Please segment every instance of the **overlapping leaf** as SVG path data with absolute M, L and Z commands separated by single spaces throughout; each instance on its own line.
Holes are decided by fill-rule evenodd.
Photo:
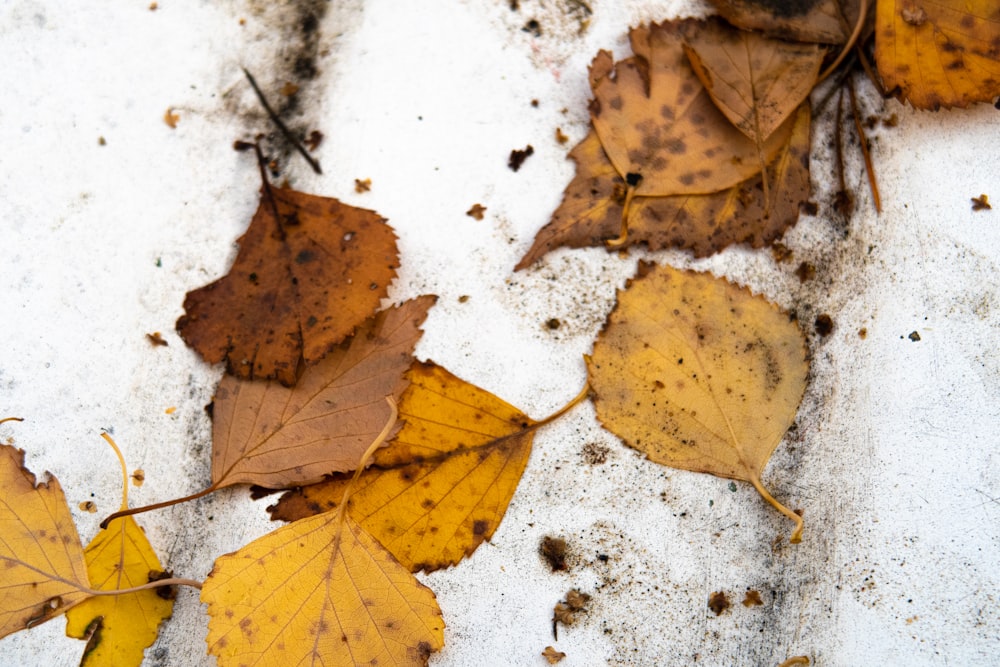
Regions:
M 50 619 L 84 600 L 90 587 L 83 549 L 59 483 L 53 476 L 37 486 L 35 476 L 25 469 L 23 450 L 0 444 L 0 571 L 3 575 L 0 591 L 0 637 L 31 627 Z
M 796 0 L 788 2 L 776 2 L 772 0 L 708 0 L 718 13 L 730 23 L 746 31 L 760 31 L 770 36 L 796 41 L 829 44 L 842 44 L 847 41 L 851 26 L 855 25 L 859 12 L 858 0 Z
M 875 55 L 879 72 L 886 88 L 917 108 L 935 110 L 941 107 L 965 107 L 974 102 L 988 102 L 1000 94 L 1000 4 L 993 0 L 878 0 L 876 16 L 876 42 Z
M 379 313 L 318 364 L 306 369 L 296 386 L 290 389 L 275 381 L 265 382 L 246 381 L 230 376 L 224 377 L 217 390 L 214 404 L 212 477 L 213 489 L 247 482 L 273 488 L 317 482 L 327 473 L 354 469 L 366 448 L 380 432 L 390 412 L 384 397 L 399 398 L 406 386 L 404 376 L 411 361 L 412 350 L 421 333 L 419 328 L 436 297 L 424 296 Z
M 768 177 L 771 184 L 769 216 L 764 217 L 765 205 L 760 174 L 723 192 L 704 195 L 665 197 L 634 197 L 628 212 L 628 237 L 624 245 L 645 244 L 652 250 L 675 248 L 691 250 L 695 256 L 707 256 L 737 242 L 759 247 L 780 238 L 786 229 L 798 220 L 800 204 L 810 197 L 809 161 L 810 141 L 810 113 L 808 105 L 803 105 L 794 115 L 792 136 L 768 167 Z M 577 164 L 576 176 L 566 189 L 562 202 L 550 221 L 536 236 L 533 245 L 517 265 L 517 270 L 528 267 L 550 251 L 560 246 L 577 247 L 603 246 L 618 235 L 623 211 L 625 183 L 607 158 L 596 135 L 592 132 L 570 152 Z
M 343 204 L 337 200 L 265 185 L 261 203 L 246 233 L 239 240 L 240 250 L 228 274 L 208 285 L 188 293 L 184 306 L 186 314 L 177 321 L 177 331 L 208 363 L 226 362 L 228 372 L 241 378 L 276 378 L 287 386 L 295 383 L 301 363 L 315 364 L 376 311 L 395 273 L 397 254 L 394 232 L 377 213 Z
M 540 425 L 494 395 L 461 380 L 433 363 L 416 363 L 409 372 L 410 385 L 400 401 L 400 417 L 405 423 L 395 440 L 375 454 L 373 463 L 358 479 L 351 494 L 348 513 L 390 551 L 407 569 L 430 571 L 455 564 L 492 536 L 505 512 L 529 458 L 535 429 Z M 287 492 L 275 507 L 270 508 L 274 519 L 295 520 L 337 507 L 351 479 L 342 474 L 322 483 Z
M 808 97 L 816 82 L 825 51 L 816 44 L 794 43 L 766 37 L 756 32 L 738 31 L 719 20 L 686 23 L 684 48 L 692 68 L 717 106 L 733 125 L 756 144 L 761 145 L 793 114 Z
M 435 596 L 348 516 L 341 525 L 339 513 L 331 512 L 302 520 L 276 530 L 234 553 L 219 558 L 204 585 L 200 599 L 209 606 L 209 652 L 217 657 L 220 666 L 262 667 L 266 665 L 426 665 L 429 655 L 443 646 L 444 623 Z
M 149 589 L 120 595 L 91 597 L 67 611 L 67 636 L 89 640 L 80 667 L 123 667 L 142 664 L 145 649 L 156 640 L 161 622 L 172 616 L 173 602 L 167 589 Z M 95 589 L 110 591 L 141 586 L 162 575 L 161 565 L 144 532 L 132 517 L 128 516 L 114 520 L 97 534 L 85 550 L 88 575 Z M 123 464 L 123 494 L 122 509 L 127 508 L 128 476 Z
M 792 542 L 801 540 L 802 519 L 772 498 L 760 479 L 770 456 L 792 422 L 804 392 L 808 365 L 803 337 L 796 323 L 772 304 L 742 288 L 708 274 L 642 265 L 639 276 L 618 294 L 618 302 L 594 346 L 588 365 L 598 418 L 612 432 L 659 464 L 750 482 L 772 505 L 797 522 Z
M 683 33 L 690 20 L 635 28 L 629 33 L 634 56 L 613 65 L 610 53 L 602 50 L 591 65 L 590 76 L 594 97 L 591 107 L 591 120 L 607 156 L 621 177 L 632 182 L 637 196 L 654 196 L 706 194 L 732 187 L 760 173 L 758 147 L 730 123 L 720 112 L 687 62 L 683 47 Z M 791 123 L 787 122 L 764 142 L 761 150 L 765 162 L 770 162 L 791 133 Z

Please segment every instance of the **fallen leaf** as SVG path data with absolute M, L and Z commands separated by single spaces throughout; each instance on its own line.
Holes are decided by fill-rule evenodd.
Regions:
M 768 177 L 772 187 L 770 217 L 763 216 L 765 206 L 760 174 L 727 190 L 707 195 L 680 195 L 672 197 L 634 197 L 630 203 L 627 222 L 628 236 L 624 243 L 611 249 L 606 243 L 620 234 L 626 187 L 625 182 L 608 159 L 596 134 L 592 132 L 569 153 L 577 164 L 576 176 L 566 189 L 562 202 L 549 223 L 537 234 L 532 246 L 516 266 L 516 271 L 525 268 L 559 246 L 578 247 L 603 246 L 614 251 L 624 246 L 644 244 L 651 250 L 674 248 L 691 250 L 697 257 L 710 255 L 732 244 L 743 243 L 758 248 L 780 238 L 786 229 L 798 220 L 800 203 L 809 199 L 810 109 L 804 104 L 793 117 L 793 130 L 789 140 L 768 167 Z
M 942 107 L 965 107 L 976 102 L 991 102 L 1000 92 L 1000 6 L 993 0 L 880 0 L 876 6 L 876 27 L 875 58 L 885 89 L 919 109 L 936 110 Z
M 400 397 L 407 384 L 404 377 L 411 362 L 413 348 L 421 334 L 420 326 L 437 297 L 423 296 L 378 313 L 319 363 L 306 369 L 295 387 L 289 388 L 276 381 L 261 382 L 244 380 L 225 375 L 216 391 L 213 413 L 212 488 L 247 483 L 276 488 L 317 482 L 329 472 L 354 470 L 362 454 L 385 423 L 388 412 L 385 396 Z
M 733 125 L 757 145 L 759 167 L 763 170 L 765 165 L 763 144 L 800 106 L 808 97 L 816 83 L 825 53 L 817 44 L 794 43 L 766 37 L 757 32 L 741 31 L 718 19 L 684 24 L 685 43 L 684 48 L 692 68 L 716 105 Z M 763 181 L 765 201 L 769 199 L 768 178 Z
M 24 468 L 24 451 L 10 446 L 0 444 L 0 524 L 3 528 L 0 540 L 0 562 L 3 573 L 3 584 L 0 588 L 0 637 L 37 625 L 58 615 L 85 599 L 90 588 L 83 549 L 62 490 L 56 478 L 49 476 L 47 481 L 37 485 L 35 476 Z
M 300 363 L 315 364 L 376 311 L 381 298 L 385 296 L 397 265 L 396 237 L 392 229 L 375 212 L 346 205 L 335 199 L 320 197 L 265 184 L 260 204 L 246 233 L 239 240 L 240 250 L 227 276 L 187 294 L 184 305 L 186 313 L 177 322 L 177 331 L 208 363 L 226 362 L 228 372 L 242 378 L 276 378 L 287 386 L 295 383 Z
M 67 612 L 66 636 L 89 640 L 80 664 L 84 667 L 141 665 L 146 648 L 156 640 L 161 622 L 172 615 L 173 601 L 160 596 L 157 588 L 119 595 L 90 597 Z M 89 578 L 96 590 L 116 590 L 136 587 L 149 583 L 151 573 L 159 573 L 162 567 L 144 532 L 130 515 L 112 521 L 107 528 L 100 531 L 86 548 L 85 554 Z M 128 476 L 123 464 L 123 491 L 122 510 L 127 508 Z
M 219 558 L 204 584 L 200 599 L 209 606 L 208 651 L 217 657 L 220 666 L 309 665 L 426 665 L 429 655 L 444 645 L 444 623 L 434 594 L 348 516 L 332 512 L 297 521 L 260 538 L 236 552 Z
M 845 5 L 846 25 L 854 26 L 859 12 L 857 0 L 841 3 L 836 0 L 797 0 L 793 2 L 776 2 L 772 0 L 708 0 L 713 8 L 730 23 L 746 31 L 760 31 L 770 36 L 794 41 L 830 44 L 844 44 L 847 40 L 850 29 L 845 30 L 841 17 L 841 4 Z
M 726 120 L 688 64 L 683 47 L 683 35 L 692 20 L 633 28 L 629 34 L 634 56 L 613 64 L 610 52 L 601 51 L 590 66 L 590 80 L 594 95 L 591 105 L 592 124 L 611 163 L 637 196 L 654 196 L 706 194 L 730 188 L 760 173 L 757 146 Z M 768 164 L 788 138 L 792 128 L 790 120 L 765 141 L 761 149 Z
M 161 333 L 158 331 L 151 334 L 147 332 L 146 337 L 150 344 L 154 346 L 167 346 L 169 345 L 167 341 L 163 339 Z
M 535 430 L 570 407 L 540 422 L 533 421 L 517 409 L 489 393 L 458 378 L 433 363 L 415 363 L 409 373 L 410 385 L 399 401 L 399 414 L 405 425 L 388 447 L 376 451 L 372 465 L 358 478 L 349 502 L 349 515 L 380 541 L 404 566 L 414 571 L 431 571 L 456 564 L 492 536 L 501 521 L 529 457 Z M 350 477 L 338 474 L 325 482 L 288 492 L 270 510 L 272 519 L 292 521 L 337 507 Z
M 642 264 L 638 274 L 618 296 L 618 301 L 587 360 L 598 419 L 630 446 L 644 452 L 652 461 L 674 467 L 750 482 L 767 501 L 797 524 L 790 541 L 801 540 L 802 518 L 776 501 L 760 482 L 763 468 L 793 420 L 805 389 L 808 366 L 803 336 L 797 324 L 770 302 L 730 283 L 707 274 Z
M 360 194 L 366 192 L 370 191 L 372 182 L 370 178 L 367 178 L 363 180 L 359 179 L 355 179 L 355 192 Z

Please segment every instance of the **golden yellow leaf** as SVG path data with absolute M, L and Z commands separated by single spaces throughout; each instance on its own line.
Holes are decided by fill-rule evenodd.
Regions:
M 793 420 L 805 389 L 808 366 L 803 336 L 796 323 L 770 302 L 730 283 L 707 274 L 643 264 L 638 275 L 618 296 L 618 302 L 587 361 L 598 418 L 608 429 L 655 462 L 675 467 L 750 482 L 765 499 L 797 523 L 791 541 L 801 541 L 802 519 L 776 501 L 760 482 L 764 466 Z
M 627 223 L 629 236 L 621 246 L 644 244 L 651 250 L 674 248 L 691 250 L 698 257 L 710 255 L 732 244 L 744 243 L 756 248 L 773 242 L 798 220 L 800 204 L 809 199 L 810 109 L 805 103 L 794 116 L 792 134 L 767 169 L 771 185 L 770 214 L 766 219 L 760 174 L 727 190 L 707 195 L 680 195 L 669 197 L 634 197 L 630 203 Z M 569 153 L 577 163 L 576 176 L 566 189 L 563 200 L 550 221 L 536 236 L 533 245 L 517 265 L 516 270 L 525 268 L 559 246 L 577 247 L 602 246 L 619 234 L 626 184 L 607 158 L 595 133 L 591 133 Z
M 60 485 L 54 477 L 36 486 L 35 476 L 23 467 L 24 451 L 11 446 L 0 445 L 0 570 L 2 577 L 0 588 L 0 637 L 37 625 L 63 612 L 88 596 L 89 584 L 83 549 Z
M 965 107 L 972 103 L 992 101 L 1000 92 L 1000 4 L 995 0 L 879 0 L 877 4 L 875 59 L 886 89 L 920 109 L 936 110 L 942 107 Z
M 91 597 L 67 612 L 67 636 L 89 640 L 80 667 L 122 667 L 141 664 L 145 650 L 157 637 L 160 623 L 171 616 L 174 605 L 168 588 L 146 590 L 119 595 Z M 160 563 L 145 534 L 132 517 L 128 516 L 114 520 L 96 535 L 85 551 L 89 578 L 97 590 L 116 590 L 141 586 L 162 574 Z M 123 509 L 127 508 L 128 477 L 123 461 Z
M 317 482 L 328 472 L 354 470 L 363 453 L 387 419 L 386 395 L 399 397 L 406 385 L 404 377 L 411 360 L 413 348 L 421 334 L 420 327 L 436 297 L 423 296 L 379 313 L 360 327 L 356 333 L 314 366 L 306 368 L 295 387 L 286 387 L 277 381 L 253 382 L 226 375 L 217 389 L 213 413 L 213 448 L 212 471 L 213 489 L 247 482 L 274 488 Z
M 349 517 L 332 511 L 287 525 L 216 561 L 200 595 L 209 612 L 208 651 L 217 657 L 220 666 L 281 667 L 312 665 L 426 665 L 429 655 L 443 646 L 444 621 L 434 595 Z
M 707 194 L 732 187 L 761 172 L 757 146 L 723 116 L 688 63 L 683 48 L 683 29 L 689 20 L 634 28 L 629 34 L 634 56 L 613 65 L 609 52 L 601 51 L 591 65 L 590 76 L 594 97 L 591 107 L 591 120 L 610 161 L 638 196 L 660 196 L 684 194 Z M 792 122 L 786 122 L 765 141 L 761 151 L 767 164 L 787 141 Z
M 433 363 L 415 363 L 409 373 L 410 385 L 400 401 L 400 416 L 405 424 L 391 445 L 375 453 L 373 464 L 359 476 L 348 501 L 349 515 L 384 545 L 404 566 L 414 571 L 430 571 L 456 564 L 492 536 L 506 510 L 528 460 L 536 428 L 562 414 L 569 406 L 542 422 L 536 422 L 497 397 L 458 378 Z M 321 483 L 288 492 L 271 510 L 273 519 L 294 520 L 336 507 L 340 502 L 350 478 L 341 474 Z

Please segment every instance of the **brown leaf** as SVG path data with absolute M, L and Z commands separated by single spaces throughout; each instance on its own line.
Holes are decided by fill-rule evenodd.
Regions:
M 726 120 L 688 64 L 683 47 L 683 31 L 690 20 L 631 29 L 630 39 L 635 56 L 613 65 L 610 53 L 602 50 L 591 65 L 590 76 L 594 97 L 591 107 L 591 120 L 608 158 L 638 196 L 661 196 L 683 194 L 707 194 L 732 187 L 760 173 L 757 146 Z M 790 121 L 771 135 L 762 148 L 765 162 L 769 162 L 787 140 L 792 128 Z
M 492 536 L 504 514 L 530 455 L 535 429 L 541 425 L 498 398 L 431 363 L 415 363 L 409 373 L 411 383 L 399 402 L 399 414 L 405 425 L 391 444 L 375 453 L 373 464 L 356 480 L 349 502 L 349 515 L 377 538 L 404 566 L 414 570 L 431 571 L 455 564 Z M 286 493 L 270 511 L 273 519 L 291 521 L 338 507 L 350 476 L 338 475 L 329 480 Z
M 541 655 L 545 658 L 549 665 L 556 664 L 562 661 L 567 655 L 563 652 L 557 651 L 553 646 L 547 646 Z
M 919 109 L 936 110 L 942 107 L 966 107 L 971 103 L 992 101 L 1000 92 L 1000 4 L 991 0 L 878 0 L 876 12 L 876 34 L 875 57 L 885 88 Z
M 246 233 L 239 240 L 240 250 L 228 275 L 188 294 L 184 305 L 186 314 L 177 321 L 177 331 L 208 363 L 226 362 L 228 372 L 242 378 L 276 378 L 287 386 L 295 383 L 300 363 L 314 364 L 374 313 L 395 274 L 397 255 L 395 234 L 380 216 L 368 210 L 348 206 L 334 199 L 310 195 L 288 189 L 266 186 L 259 207 Z
M 214 489 L 247 482 L 273 488 L 317 482 L 327 473 L 352 470 L 383 427 L 390 412 L 384 397 L 391 395 L 398 400 L 407 384 L 404 378 L 415 345 L 421 334 L 419 327 L 437 297 L 423 296 L 382 312 L 364 324 L 356 333 L 316 365 L 306 369 L 295 388 L 286 387 L 275 381 L 248 381 L 225 375 L 217 390 L 214 404 L 212 478 Z
M 825 52 L 816 44 L 803 44 L 768 38 L 756 32 L 739 31 L 719 20 L 685 24 L 685 51 L 693 69 L 720 110 L 744 135 L 760 145 L 807 99 L 815 84 Z
M 755 248 L 771 243 L 798 220 L 800 203 L 809 199 L 810 110 L 804 104 L 794 116 L 792 134 L 768 168 L 769 181 L 772 185 L 770 217 L 763 216 L 765 206 L 759 174 L 733 188 L 714 194 L 667 197 L 635 197 L 631 202 L 628 220 L 629 235 L 624 245 L 645 244 L 651 250 L 670 248 L 690 249 L 697 257 L 710 255 L 732 244 L 746 243 Z M 577 163 L 576 176 L 567 188 L 562 202 L 549 223 L 537 234 L 533 245 L 516 266 L 517 271 L 530 266 L 548 252 L 560 246 L 576 247 L 603 246 L 619 233 L 626 184 L 607 158 L 595 133 L 591 133 L 569 153 Z
M 794 41 L 830 44 L 844 44 L 859 14 L 859 3 L 855 0 L 839 3 L 835 0 L 796 0 L 789 2 L 776 2 L 772 0 L 708 0 L 718 13 L 730 23 L 746 31 L 760 31 L 770 36 Z M 840 4 L 844 5 L 845 19 L 841 19 Z
M 587 360 L 598 418 L 608 429 L 655 462 L 675 467 L 750 482 L 768 502 L 797 524 L 791 542 L 801 540 L 802 518 L 776 501 L 760 482 L 764 467 L 793 420 L 805 389 L 808 368 L 804 338 L 797 324 L 770 302 L 730 283 L 707 274 L 643 264 L 638 275 L 618 296 L 618 302 L 594 345 L 593 356 Z

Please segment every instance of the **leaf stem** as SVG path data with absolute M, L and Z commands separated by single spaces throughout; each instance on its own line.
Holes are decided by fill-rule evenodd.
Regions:
M 338 511 L 337 521 L 338 525 L 338 535 L 343 522 L 346 507 L 354 486 L 361 474 L 365 471 L 367 464 L 377 449 L 381 447 L 390 434 L 398 418 L 398 410 L 396 402 L 390 394 L 384 398 L 390 407 L 390 415 L 382 430 L 361 457 L 359 464 L 351 480 L 346 487 Z
M 628 220 L 631 202 L 635 194 L 636 185 L 628 184 L 625 199 L 623 206 L 621 224 L 619 236 L 613 239 L 610 239 L 605 242 L 608 247 L 613 248 L 622 246 L 627 242 L 628 236 Z
M 11 421 L 23 422 L 24 420 L 23 418 L 15 417 L 9 417 L 1 419 L 0 420 L 0 424 L 2 424 L 6 422 Z
M 869 0 L 861 0 L 858 19 L 853 31 L 840 53 L 831 65 L 819 75 L 814 87 L 827 78 L 841 63 L 854 46 L 861 33 L 866 20 L 869 8 Z
M 881 201 L 874 168 L 869 150 L 868 143 L 861 121 L 854 88 L 853 78 L 849 78 L 847 82 L 853 117 L 855 128 L 859 136 L 859 142 L 862 152 L 875 207 L 877 213 L 881 213 Z
M 202 589 L 202 582 L 191 579 L 183 578 L 169 578 L 150 582 L 142 585 L 130 588 L 122 589 L 99 590 L 93 589 L 81 588 L 81 591 L 93 596 L 109 596 L 129 594 L 162 587 L 178 585 L 183 585 L 198 589 Z
M 802 517 L 776 500 L 763 485 L 757 476 L 752 476 L 749 481 L 763 498 L 776 509 L 787 517 L 791 519 L 796 523 L 796 527 L 789 539 L 790 543 L 797 544 L 801 542 L 804 523 Z
M 190 495 L 136 508 L 123 509 L 110 515 L 101 522 L 100 527 L 105 530 L 111 521 L 120 518 L 134 515 L 179 504 L 197 499 L 205 496 L 217 490 L 218 486 L 213 484 L 206 489 Z
M 588 378 L 585 382 L 584 386 L 580 392 L 568 403 L 554 413 L 544 418 L 535 424 L 532 428 L 538 428 L 554 421 L 565 414 L 587 397 L 591 389 Z

